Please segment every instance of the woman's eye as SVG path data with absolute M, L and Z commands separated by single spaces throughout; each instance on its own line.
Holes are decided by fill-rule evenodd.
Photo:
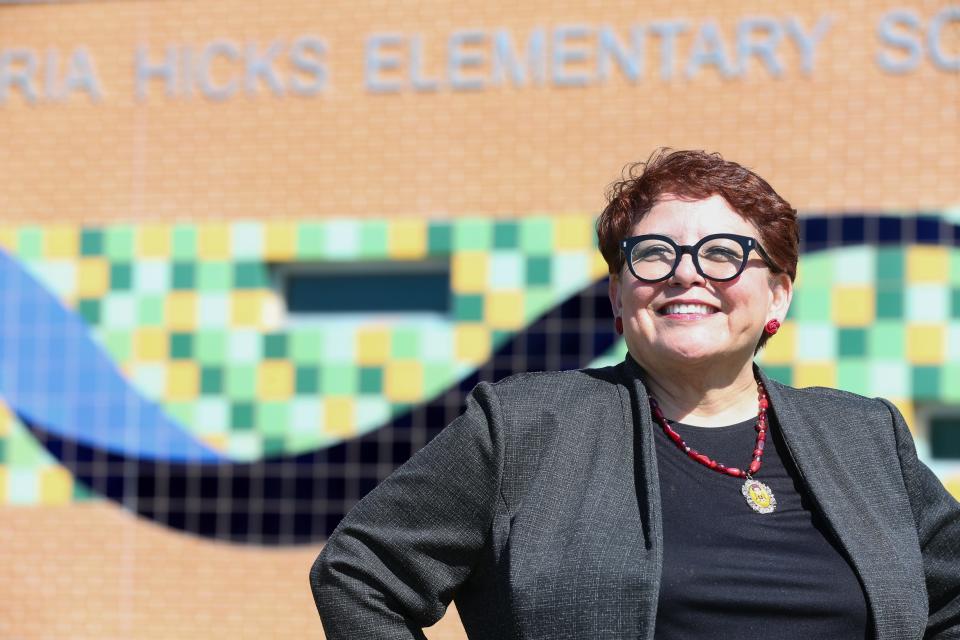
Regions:
M 663 246 L 655 246 L 653 247 L 645 247 L 636 251 L 635 254 L 636 258 L 640 260 L 645 260 L 660 259 L 666 256 L 671 258 L 673 253 L 670 247 Z

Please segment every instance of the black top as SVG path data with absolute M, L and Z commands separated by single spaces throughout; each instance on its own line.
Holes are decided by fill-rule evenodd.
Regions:
M 718 473 L 687 457 L 659 428 L 656 442 L 663 512 L 664 560 L 656 625 L 657 640 L 701 638 L 768 637 L 782 640 L 820 638 L 861 640 L 870 637 L 866 601 L 860 582 L 810 496 L 791 459 L 772 414 L 762 467 L 755 478 L 769 486 L 778 502 L 774 513 L 760 514 L 751 509 L 740 492 L 744 480 Z M 698 427 L 676 423 L 671 424 L 688 445 L 724 465 L 746 469 L 756 440 L 755 419 L 724 427 Z

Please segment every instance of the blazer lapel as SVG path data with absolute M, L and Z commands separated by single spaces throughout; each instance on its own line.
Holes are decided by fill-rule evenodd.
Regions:
M 887 553 L 895 542 L 886 535 L 882 514 L 878 513 L 876 506 L 867 504 L 862 500 L 862 486 L 848 471 L 849 465 L 871 464 L 869 459 L 857 458 L 845 447 L 837 428 L 845 426 L 849 416 L 829 414 L 819 405 L 814 407 L 801 396 L 803 392 L 770 380 L 760 369 L 756 369 L 767 390 L 773 412 L 780 427 L 789 452 L 807 488 L 849 559 L 863 585 L 878 639 L 908 637 L 899 615 L 888 615 L 897 604 L 889 602 L 892 586 L 885 581 L 889 557 Z

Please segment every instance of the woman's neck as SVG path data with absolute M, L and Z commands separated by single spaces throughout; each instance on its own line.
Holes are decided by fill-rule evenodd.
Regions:
M 739 367 L 685 367 L 675 369 L 660 363 L 649 366 L 645 363 L 640 363 L 647 375 L 644 380 L 649 392 L 657 401 L 665 416 L 670 419 L 687 424 L 707 427 L 722 426 L 746 420 L 758 413 L 757 383 L 754 377 L 752 359 Z

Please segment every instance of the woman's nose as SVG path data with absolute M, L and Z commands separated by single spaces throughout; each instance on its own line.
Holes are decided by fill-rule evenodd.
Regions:
M 692 254 L 684 253 L 681 257 L 672 277 L 669 283 L 687 287 L 697 284 L 703 284 L 704 279 L 697 270 L 695 266 Z

